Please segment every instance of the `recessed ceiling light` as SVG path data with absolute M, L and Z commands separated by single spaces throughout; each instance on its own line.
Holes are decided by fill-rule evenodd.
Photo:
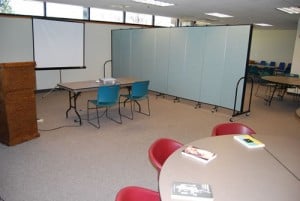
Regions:
M 175 5 L 171 3 L 161 2 L 163 1 L 151 0 L 131 0 L 138 3 L 141 3 L 148 4 L 152 5 L 164 7 L 169 6 L 173 6 Z
M 216 13 L 206 13 L 204 14 L 208 15 L 221 18 L 229 18 L 234 16 L 226 15 L 228 14 Z
M 300 14 L 300 8 L 298 7 L 284 7 L 282 8 L 277 8 L 278 10 L 291 14 Z
M 274 26 L 269 24 L 263 23 L 255 23 L 253 24 L 259 26 L 267 27 Z

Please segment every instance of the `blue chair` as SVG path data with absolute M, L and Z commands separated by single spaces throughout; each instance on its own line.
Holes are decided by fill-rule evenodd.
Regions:
M 278 67 L 279 67 L 278 71 L 280 72 L 284 72 L 285 68 L 285 62 L 280 62 Z
M 291 70 L 291 64 L 290 62 L 284 70 L 284 74 L 290 74 Z
M 112 120 L 117 123 L 121 124 L 122 122 L 120 111 L 119 95 L 120 87 L 119 85 L 103 85 L 98 88 L 97 96 L 97 100 L 88 100 L 87 103 L 87 119 L 88 123 L 89 123 L 97 128 L 100 128 L 100 124 L 99 119 L 105 115 L 108 119 Z M 109 109 L 118 104 L 118 112 L 119 120 L 117 120 L 108 115 L 108 113 Z M 90 118 L 90 112 L 88 112 L 92 109 L 96 109 L 97 120 L 97 124 L 93 123 Z M 99 116 L 99 109 L 101 109 L 101 107 L 105 109 L 103 113 Z
M 261 60 L 259 64 L 262 65 L 267 65 L 267 62 L 265 60 Z
M 124 105 L 125 107 L 126 102 L 129 101 L 130 101 L 131 112 L 131 116 L 129 116 L 122 114 L 121 115 L 132 120 L 133 118 L 133 110 L 134 110 L 145 115 L 150 116 L 150 112 L 149 99 L 148 94 L 149 80 L 145 81 L 138 81 L 133 83 L 130 91 L 129 94 L 122 95 L 121 93 L 120 97 L 125 97 Z M 143 112 L 142 111 L 139 101 L 143 101 L 141 100 L 147 100 L 148 113 Z M 136 104 L 137 104 L 139 108 L 137 111 L 136 108 Z
M 270 66 L 275 67 L 276 63 L 275 61 L 271 61 L 269 65 Z

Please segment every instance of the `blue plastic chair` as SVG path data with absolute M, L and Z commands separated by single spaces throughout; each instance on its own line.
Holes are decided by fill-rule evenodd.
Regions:
M 120 114 L 123 116 L 132 120 L 133 118 L 133 110 L 134 110 L 145 115 L 150 116 L 150 110 L 149 99 L 148 94 L 149 80 L 145 81 L 141 81 L 135 82 L 132 84 L 131 90 L 128 94 L 122 95 L 121 93 L 120 97 L 124 97 L 125 98 L 124 105 L 125 107 L 126 102 L 129 101 L 130 101 L 131 112 L 131 116 L 128 116 L 124 114 Z M 141 100 L 147 100 L 147 104 L 148 110 L 146 114 L 146 112 L 142 112 L 141 106 L 139 102 L 139 101 L 143 101 Z M 139 108 L 137 111 L 136 108 L 136 104 L 137 104 Z
M 290 62 L 284 70 L 284 74 L 290 74 L 291 70 L 291 64 Z
M 119 95 L 120 87 L 119 85 L 103 85 L 98 88 L 97 96 L 97 100 L 88 100 L 87 103 L 87 120 L 89 123 L 97 128 L 100 128 L 100 124 L 99 119 L 105 115 L 108 119 L 112 120 L 117 123 L 121 124 L 122 122 L 120 111 Z M 109 109 L 118 104 L 118 106 L 119 120 L 114 119 L 110 116 L 108 114 Z M 92 109 L 96 109 L 97 120 L 97 124 L 93 123 L 90 119 L 90 115 L 89 111 Z M 99 109 L 101 109 L 101 107 L 105 109 L 103 113 L 99 116 Z
M 275 61 L 271 61 L 269 65 L 270 66 L 275 67 L 276 63 Z
M 280 62 L 278 67 L 280 68 L 278 69 L 280 72 L 284 72 L 285 68 L 285 62 Z

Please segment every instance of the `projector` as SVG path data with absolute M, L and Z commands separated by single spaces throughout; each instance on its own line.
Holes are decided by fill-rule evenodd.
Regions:
M 101 83 L 106 84 L 116 84 L 117 80 L 114 78 L 101 78 L 100 81 Z

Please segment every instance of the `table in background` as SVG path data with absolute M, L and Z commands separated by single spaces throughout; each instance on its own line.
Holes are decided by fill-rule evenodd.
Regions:
M 264 200 L 281 201 L 298 201 L 300 197 L 300 162 L 299 158 L 300 152 L 300 137 L 295 137 L 260 135 L 255 135 L 255 137 L 265 143 L 266 148 L 249 149 L 233 139 L 233 135 L 227 135 L 225 136 L 211 137 L 205 138 L 195 141 L 189 144 L 217 153 L 217 157 L 206 164 L 191 158 L 182 155 L 181 151 L 184 147 L 178 150 L 171 155 L 164 164 L 160 173 L 159 182 L 159 188 L 162 201 L 171 201 L 171 190 L 173 181 L 185 182 L 206 183 L 211 185 L 213 193 L 214 201 L 260 201 Z
M 282 87 L 284 91 L 285 90 L 289 87 L 297 86 L 298 88 L 300 85 L 300 79 L 296 77 L 280 76 L 263 76 L 262 79 L 264 80 L 275 84 L 272 93 L 271 91 L 271 96 L 267 99 L 266 100 L 269 106 L 270 105 L 271 105 L 272 100 L 274 96 L 276 90 L 280 87 Z M 284 92 L 285 94 L 285 91 Z
M 77 110 L 77 99 L 79 95 L 83 92 L 92 91 L 97 90 L 103 83 L 95 81 L 96 80 L 90 80 L 88 81 L 71 82 L 65 83 L 60 83 L 59 82 L 58 87 L 68 91 L 69 93 L 69 107 L 66 111 L 66 116 L 68 119 L 68 114 L 71 109 L 74 109 L 75 113 L 79 119 L 79 123 L 81 126 L 82 122 L 81 117 Z M 132 78 L 116 78 L 116 83 L 121 85 L 119 86 L 122 87 L 128 87 L 132 85 L 136 80 Z

